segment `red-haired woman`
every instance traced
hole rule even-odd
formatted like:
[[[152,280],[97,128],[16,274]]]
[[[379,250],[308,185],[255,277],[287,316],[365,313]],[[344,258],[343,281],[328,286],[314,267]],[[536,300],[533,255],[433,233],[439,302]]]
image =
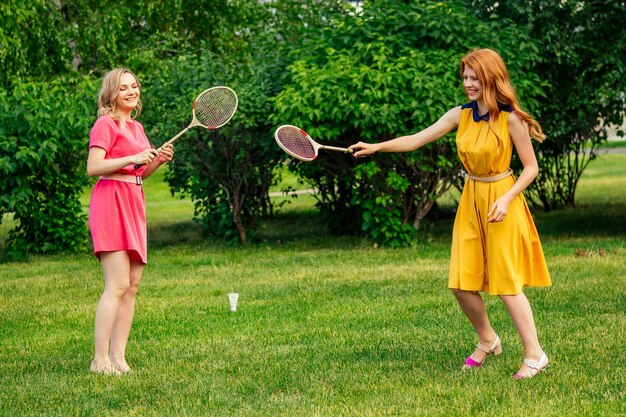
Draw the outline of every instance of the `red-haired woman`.
[[[360,142],[350,147],[358,157],[380,152],[408,152],[430,143],[456,129],[456,140],[459,156],[468,174],[461,197],[454,224],[448,285],[454,294],[461,308],[477,332],[479,342],[477,348],[465,361],[462,369],[479,368],[490,354],[499,355],[502,351],[500,339],[490,324],[480,291],[499,296],[506,306],[522,341],[524,352],[523,364],[514,378],[531,378],[548,367],[549,361],[539,342],[531,307],[522,289],[528,286],[550,286],[551,282],[536,228],[522,193],[538,174],[538,165],[530,137],[542,142],[545,137],[538,122],[520,108],[504,62],[494,50],[480,49],[469,53],[460,61],[463,85],[470,102],[450,110],[431,126],[417,133],[374,144]],[[515,179],[509,166],[514,146],[523,165],[519,178]]]
[[[117,375],[131,370],[125,359],[125,351],[134,315],[135,297],[147,259],[147,236],[144,194],[141,183],[163,164],[171,160],[173,156],[173,146],[164,147],[160,154],[150,146],[142,125],[135,119],[141,111],[140,85],[134,73],[123,67],[111,71],[104,77],[98,101],[99,117],[91,130],[87,166],[88,175],[100,177],[93,189],[90,204],[89,223],[95,254],[100,260],[104,276],[105,286],[96,309],[95,328],[95,355],[90,367],[91,372]],[[134,164],[144,164],[136,170]]]

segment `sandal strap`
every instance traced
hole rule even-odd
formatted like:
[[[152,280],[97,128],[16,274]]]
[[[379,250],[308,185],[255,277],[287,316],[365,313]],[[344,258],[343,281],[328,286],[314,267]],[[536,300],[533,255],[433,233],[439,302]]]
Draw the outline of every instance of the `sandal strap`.
[[[500,339],[498,335],[496,335],[496,337],[491,347],[490,348],[480,343],[478,343],[477,348],[478,349],[488,354],[491,354],[500,344]]]
[[[538,361],[532,359],[526,358],[522,362],[528,366],[528,367],[533,369],[538,370],[546,366],[546,365],[541,366],[544,361],[547,362],[547,357],[544,352]]]

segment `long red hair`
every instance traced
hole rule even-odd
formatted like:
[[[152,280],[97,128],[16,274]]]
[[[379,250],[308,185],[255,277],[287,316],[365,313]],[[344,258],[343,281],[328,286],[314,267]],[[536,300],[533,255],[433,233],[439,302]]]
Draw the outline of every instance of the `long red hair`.
[[[499,105],[510,106],[528,127],[530,136],[540,142],[544,140],[546,136],[543,132],[540,124],[527,113],[522,110],[516,97],[515,91],[511,83],[508,71],[502,59],[498,53],[490,49],[479,49],[469,52],[461,61],[461,75],[467,67],[471,68],[476,74],[482,85],[483,91],[483,98],[488,108],[490,126],[493,130],[493,121],[497,120],[500,112]]]

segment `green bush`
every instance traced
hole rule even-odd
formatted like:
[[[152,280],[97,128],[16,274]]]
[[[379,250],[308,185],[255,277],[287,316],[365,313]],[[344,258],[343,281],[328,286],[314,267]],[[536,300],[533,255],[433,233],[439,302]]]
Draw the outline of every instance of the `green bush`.
[[[520,30],[524,30],[536,39],[539,56],[531,70],[541,78],[544,92],[530,108],[541,123],[548,138],[543,144],[535,144],[540,168],[539,175],[529,188],[528,198],[533,204],[547,211],[574,206],[576,189],[580,179],[589,162],[595,158],[607,138],[607,131],[610,126],[622,126],[626,114],[626,31],[620,29],[626,19],[626,2],[607,0],[582,2],[575,0],[564,0],[556,2],[549,0],[529,0],[503,3],[492,0],[467,0],[470,7],[481,19],[489,15],[513,19]]]
[[[416,132],[432,124],[449,109],[466,102],[459,73],[460,58],[472,47],[491,47],[503,53],[514,74],[520,73],[529,85],[525,92],[530,99],[540,93],[536,75],[524,72],[536,55],[536,49],[526,35],[506,19],[483,22],[466,13],[463,2],[418,1],[414,2],[378,1],[363,3],[363,12],[335,18],[333,28],[312,32],[306,46],[293,52],[299,59],[289,67],[291,77],[275,101],[277,122],[298,125],[319,142],[340,146],[347,146],[360,140],[377,142]],[[313,183],[319,191],[319,206],[334,231],[353,233],[362,230],[380,243],[395,246],[414,243],[420,222],[438,197],[458,179],[460,170],[451,136],[414,152],[395,155],[377,155],[370,159],[356,161],[348,156],[327,152],[313,163],[292,163],[291,168]],[[513,50],[524,51],[524,55],[511,55]]]
[[[146,89],[145,93],[146,101],[145,112],[142,117],[146,124],[151,140],[160,145],[189,123],[192,101],[198,93],[211,86],[226,85],[234,89],[238,94],[239,104],[237,112],[227,125],[215,131],[209,131],[199,128],[193,129],[175,143],[176,156],[170,165],[166,178],[173,190],[191,198],[195,207],[195,218],[202,224],[204,233],[224,238],[229,241],[246,243],[249,233],[255,226],[258,219],[272,210],[267,191],[273,182],[275,168],[283,155],[272,139],[267,119],[270,108],[268,98],[271,94],[269,76],[262,65],[251,65],[243,59],[235,64],[225,62],[213,54],[205,53],[200,56],[184,56],[164,63],[145,80]]]
[[[29,253],[47,253],[67,250],[75,252],[84,249],[87,239],[87,232],[79,198],[88,179],[85,173],[89,129],[95,119],[97,86],[91,79],[60,78],[49,82],[16,83],[12,90],[0,89],[0,216],[12,212],[16,227],[8,233],[7,254],[14,259]]]

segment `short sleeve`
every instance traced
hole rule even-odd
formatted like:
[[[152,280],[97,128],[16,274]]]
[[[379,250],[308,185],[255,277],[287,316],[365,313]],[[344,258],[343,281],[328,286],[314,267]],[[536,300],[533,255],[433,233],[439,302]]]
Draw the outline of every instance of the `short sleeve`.
[[[89,148],[94,147],[99,147],[108,152],[114,144],[117,135],[116,133],[117,127],[114,121],[108,116],[101,116],[95,123],[90,132],[90,137]]]

